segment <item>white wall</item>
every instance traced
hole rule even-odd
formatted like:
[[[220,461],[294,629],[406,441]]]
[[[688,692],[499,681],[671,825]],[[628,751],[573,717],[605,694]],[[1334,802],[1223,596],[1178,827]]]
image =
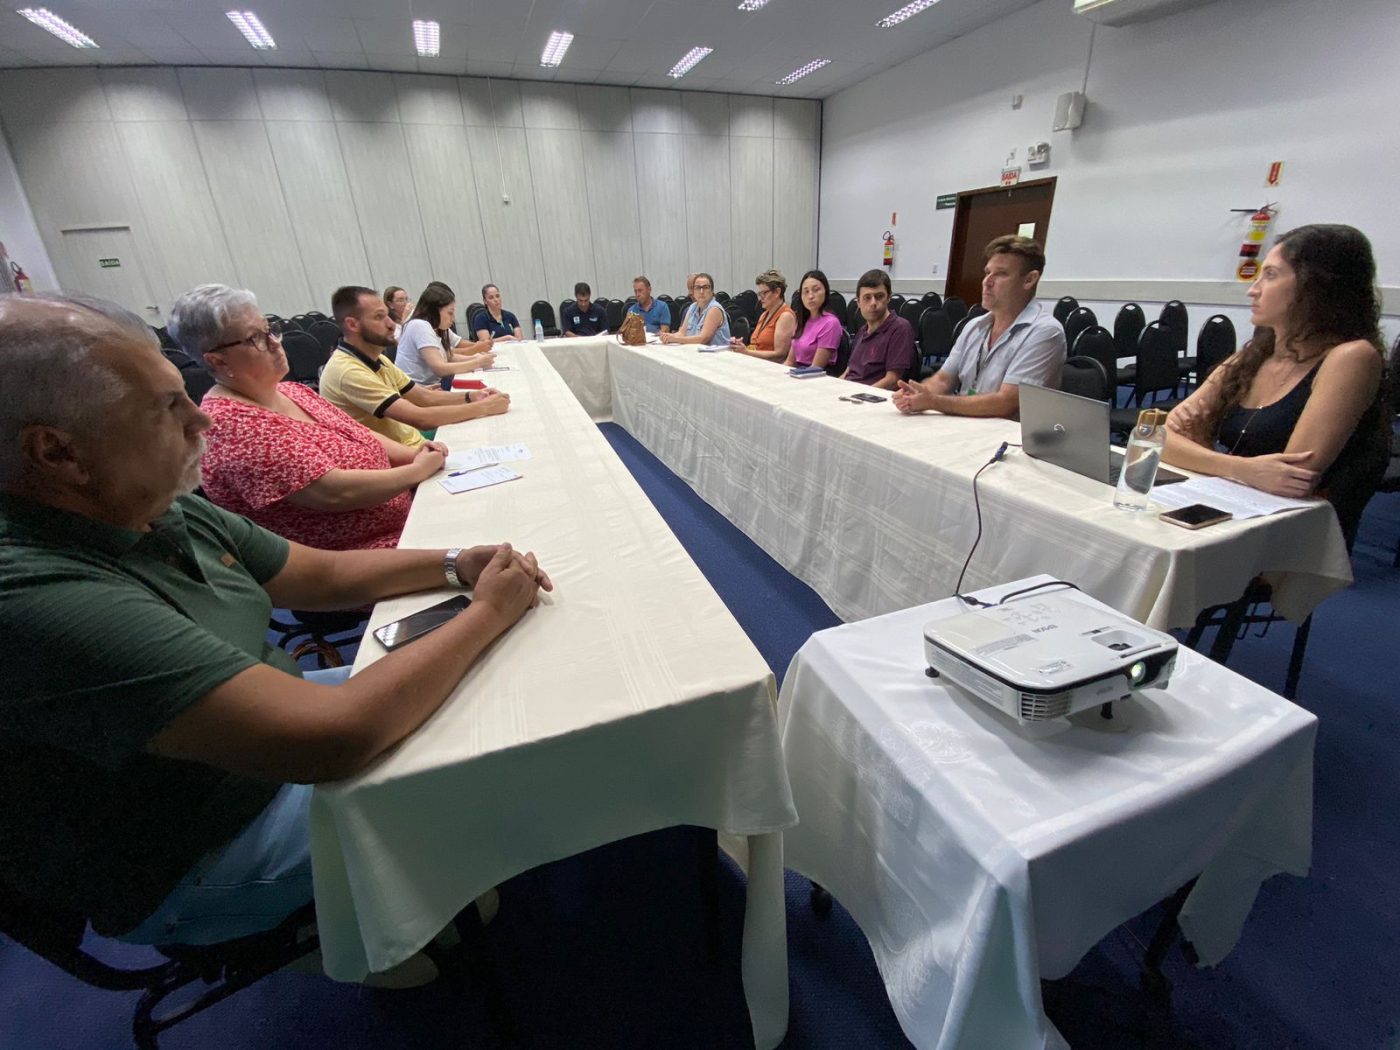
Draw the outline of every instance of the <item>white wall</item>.
[[[56,290],[58,282],[44,246],[4,136],[0,133],[0,239],[10,260],[18,262],[33,282],[35,291]],[[9,286],[6,281],[0,287]]]
[[[220,281],[250,287],[267,310],[288,313],[329,306],[330,293],[340,284],[403,285],[414,295],[431,279],[445,280],[469,303],[488,280],[500,284],[508,307],[524,317],[534,299],[572,299],[574,282],[588,280],[597,295],[629,296],[634,274],[648,272],[658,292],[681,290],[688,269],[712,271],[720,288],[746,288],[756,273],[773,265],[799,273],[814,264],[820,103],[802,100],[403,74],[229,68],[18,69],[0,73],[0,113],[20,177],[61,285],[72,287],[78,271],[63,247],[61,230],[84,224],[129,224],[154,297],[163,306],[199,281]]]
[[[1024,179],[1058,176],[1047,242],[1046,295],[1074,294],[1084,300],[1155,303],[1174,298],[1205,305],[1243,302],[1244,285],[1233,280],[1246,220],[1229,209],[1279,201],[1275,231],[1311,222],[1349,222],[1366,232],[1374,245],[1391,315],[1400,307],[1400,215],[1391,204],[1390,184],[1400,163],[1400,140],[1393,131],[1400,84],[1390,73],[1400,32],[1400,5],[1391,0],[1351,0],[1342,6],[1303,0],[1227,0],[1137,26],[1097,29],[1089,68],[1085,124],[1076,132],[1050,132],[1055,96],[1082,86],[1092,23],[1071,13],[1069,0],[1046,0],[833,96],[824,105],[819,258],[823,269],[842,287],[879,260],[880,236],[897,210],[899,249],[893,274],[898,286],[939,288],[948,260],[954,210],[935,211],[936,195],[994,185],[1013,148]],[[1027,144],[1050,141],[1052,163],[1042,171],[1023,167]],[[1265,175],[1272,160],[1285,161],[1281,187],[1267,188]],[[1011,95],[1024,95],[1022,109],[1011,109]],[[1195,321],[1215,309],[1192,309]]]

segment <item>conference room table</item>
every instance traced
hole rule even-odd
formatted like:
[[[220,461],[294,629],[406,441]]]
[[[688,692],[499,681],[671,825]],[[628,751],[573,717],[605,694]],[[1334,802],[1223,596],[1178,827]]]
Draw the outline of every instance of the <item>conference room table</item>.
[[[513,397],[508,414],[441,428],[436,436],[456,452],[521,441],[530,457],[510,464],[523,477],[487,488],[450,495],[435,479],[419,486],[400,546],[438,548],[504,541],[537,554],[555,589],[483,655],[437,713],[374,767],[348,781],[317,787],[312,804],[313,876],[325,970],[336,979],[354,980],[395,965],[418,951],[478,895],[527,869],[628,836],[673,825],[698,825],[737,837],[748,875],[741,971],[757,1047],[775,1047],[786,1031],[788,1002],[781,832],[796,820],[779,744],[775,680],[763,660],[540,349],[529,344],[498,350],[499,371],[486,378]],[[354,664],[357,672],[386,655],[373,630],[454,593],[446,589],[378,603]]]
[[[780,701],[784,753],[801,823],[784,833],[786,861],[838,898],[866,934],[899,1023],[914,1045],[942,1050],[1055,1050],[1066,1045],[1041,1008],[1040,980],[1065,977],[1102,936],[1195,879],[1178,921],[1203,964],[1214,965],[1232,950],[1262,881],[1279,872],[1306,875],[1311,857],[1312,772],[1317,720],[1311,713],[1185,648],[1167,688],[1143,690],[1105,721],[1096,708],[1075,717],[1058,735],[1037,739],[999,711],[926,674],[922,629],[931,621],[969,612],[957,598],[948,599],[816,633],[796,654],[784,680]],[[1047,575],[974,592],[988,603],[1052,576]]]

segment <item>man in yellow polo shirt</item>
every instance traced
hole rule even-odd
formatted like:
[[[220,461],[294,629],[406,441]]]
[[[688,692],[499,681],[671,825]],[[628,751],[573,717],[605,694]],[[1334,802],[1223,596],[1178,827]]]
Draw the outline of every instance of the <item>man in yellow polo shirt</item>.
[[[338,289],[332,297],[333,314],[342,331],[342,339],[324,368],[318,385],[321,395],[361,423],[390,439],[415,448],[425,440],[421,431],[476,418],[504,413],[509,409],[509,396],[496,390],[444,391],[415,383],[390,360],[382,356],[384,349],[394,344],[392,322],[383,299],[371,288],[349,286]]]

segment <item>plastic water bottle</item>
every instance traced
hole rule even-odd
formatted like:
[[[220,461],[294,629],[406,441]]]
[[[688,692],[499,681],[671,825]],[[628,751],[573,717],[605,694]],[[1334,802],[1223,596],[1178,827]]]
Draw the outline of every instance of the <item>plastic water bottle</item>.
[[[534,338],[536,342],[542,342],[544,339],[544,335],[542,323],[537,317],[534,322]]]
[[[1114,506],[1120,510],[1143,511],[1149,507],[1149,496],[1155,480],[1165,442],[1165,425],[1167,413],[1160,409],[1145,409],[1140,413],[1138,421],[1130,435],[1114,498]]]

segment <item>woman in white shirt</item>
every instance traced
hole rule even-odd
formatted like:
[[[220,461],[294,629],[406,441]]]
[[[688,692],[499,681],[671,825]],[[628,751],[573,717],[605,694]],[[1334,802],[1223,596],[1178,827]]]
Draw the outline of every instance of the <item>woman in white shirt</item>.
[[[477,343],[464,342],[452,329],[456,316],[456,300],[452,289],[443,283],[435,281],[429,284],[418,298],[411,318],[404,325],[398,341],[395,363],[404,373],[417,382],[432,386],[454,375],[490,367],[495,359],[489,340]]]

